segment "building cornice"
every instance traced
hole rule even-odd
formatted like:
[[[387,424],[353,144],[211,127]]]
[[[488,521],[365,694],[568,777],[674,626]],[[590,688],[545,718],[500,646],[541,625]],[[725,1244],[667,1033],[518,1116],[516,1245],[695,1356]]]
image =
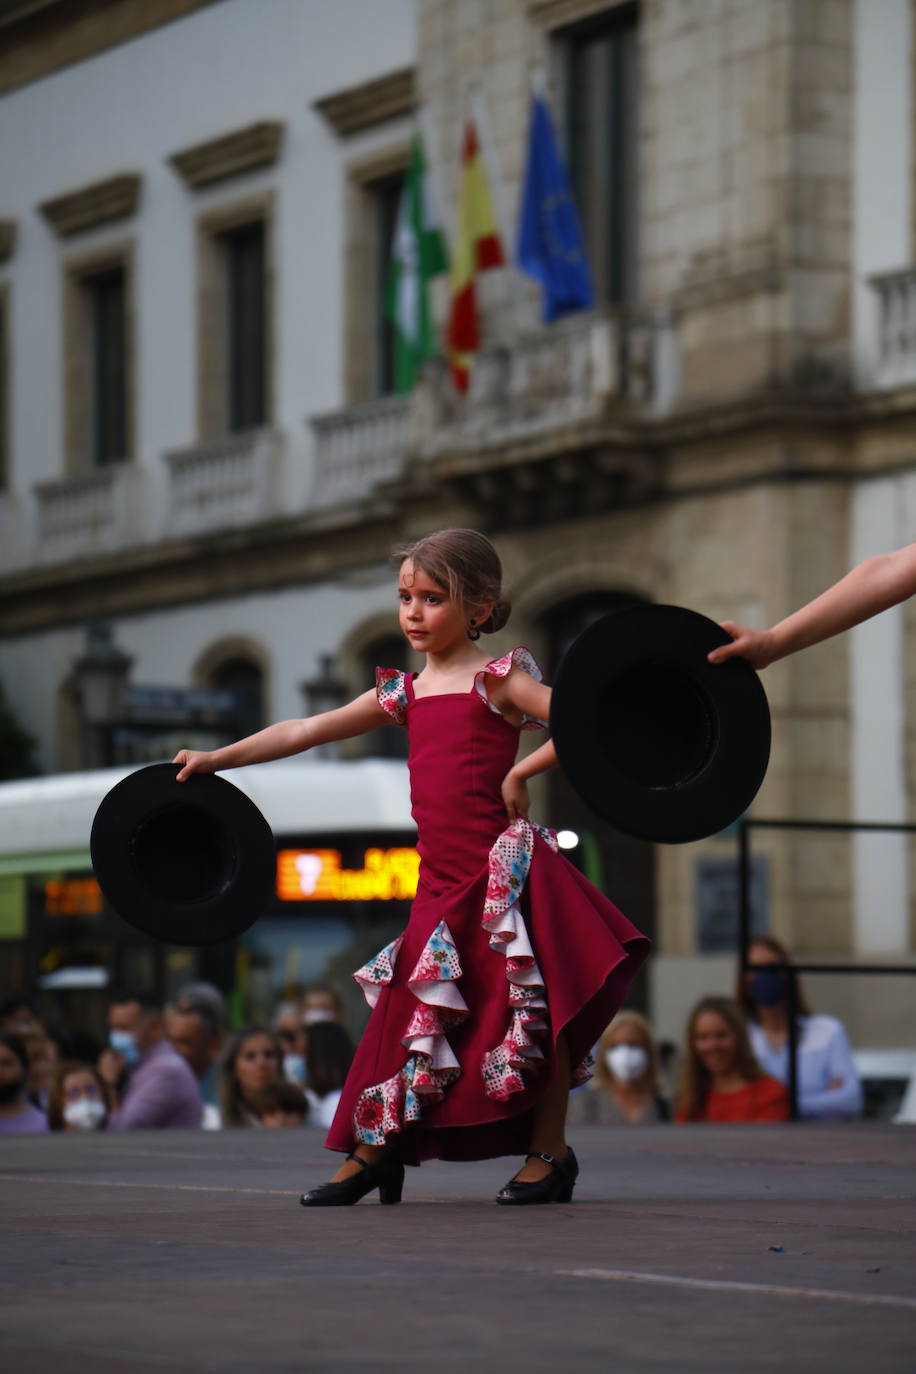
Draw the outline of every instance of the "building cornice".
[[[547,30],[565,27],[606,12],[610,9],[630,4],[632,0],[528,0],[528,10],[532,20]]]
[[[0,219],[0,263],[8,261],[12,256],[15,249],[16,237],[16,221],[12,219]]]
[[[407,67],[322,98],[314,102],[314,106],[337,133],[342,136],[353,134],[388,120],[411,112],[416,106],[416,75],[414,67]]]
[[[191,189],[198,189],[218,181],[250,172],[276,163],[279,157],[284,125],[282,121],[260,121],[177,152],[168,159]]]
[[[76,189],[42,203],[37,207],[57,234],[65,237],[91,229],[103,224],[131,216],[137,209],[142,177],[137,173],[122,173],[93,184]]]
[[[0,95],[6,94],[125,43],[213,4],[219,0],[120,0],[114,3],[108,0],[6,0],[0,9]]]

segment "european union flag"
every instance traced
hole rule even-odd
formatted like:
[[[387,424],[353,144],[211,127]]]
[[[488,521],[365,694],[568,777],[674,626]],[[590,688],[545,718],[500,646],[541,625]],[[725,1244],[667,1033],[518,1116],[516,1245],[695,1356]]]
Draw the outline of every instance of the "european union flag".
[[[568,178],[556,142],[546,101],[536,94],[532,103],[526,171],[523,190],[516,256],[518,267],[543,285],[543,319],[550,322],[567,313],[595,306],[595,295],[585,255],[581,227]]]

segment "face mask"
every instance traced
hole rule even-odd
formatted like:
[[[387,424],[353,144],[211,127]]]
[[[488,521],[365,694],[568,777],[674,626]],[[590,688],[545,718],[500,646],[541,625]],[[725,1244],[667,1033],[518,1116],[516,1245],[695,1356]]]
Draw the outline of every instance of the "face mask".
[[[322,1022],[333,1021],[334,1018],[332,1013],[325,1009],[316,1008],[305,1011],[302,1017],[302,1024],[305,1026]]]
[[[78,1130],[89,1131],[98,1129],[105,1117],[106,1109],[103,1102],[89,1098],[84,1097],[67,1104],[63,1111],[63,1118],[68,1125]]]
[[[758,1004],[765,1006],[772,1006],[780,1004],[786,1000],[786,975],[780,971],[764,969],[756,973],[751,979],[748,991],[751,999]]]
[[[619,1044],[606,1051],[605,1062],[610,1073],[616,1078],[624,1082],[631,1082],[641,1077],[649,1067],[649,1056],[643,1048],[637,1045]]]
[[[285,1077],[291,1081],[301,1085],[305,1083],[306,1073],[304,1056],[297,1053],[288,1053],[283,1056],[283,1072]]]
[[[24,1092],[24,1080],[20,1080],[4,1083],[0,1083],[0,1105],[4,1105],[12,1102]]]
[[[141,1057],[141,1053],[136,1038],[132,1033],[118,1029],[111,1029],[109,1033],[109,1046],[121,1056],[129,1066],[137,1063]]]

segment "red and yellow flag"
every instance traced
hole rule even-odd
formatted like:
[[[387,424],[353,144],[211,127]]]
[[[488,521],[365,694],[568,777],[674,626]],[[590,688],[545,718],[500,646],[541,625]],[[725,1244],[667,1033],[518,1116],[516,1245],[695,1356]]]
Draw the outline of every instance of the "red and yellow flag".
[[[470,120],[465,127],[462,154],[462,171],[450,274],[451,304],[447,335],[447,350],[452,378],[457,389],[466,393],[470,380],[471,355],[479,348],[480,343],[476,303],[475,280],[477,272],[505,265],[505,257],[474,124]]]

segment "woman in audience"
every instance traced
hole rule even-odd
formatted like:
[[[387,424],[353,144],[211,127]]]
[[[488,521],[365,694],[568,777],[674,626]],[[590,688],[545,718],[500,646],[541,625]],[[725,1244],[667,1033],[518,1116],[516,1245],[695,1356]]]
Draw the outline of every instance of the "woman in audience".
[[[799,1117],[835,1120],[850,1119],[860,1116],[864,1097],[843,1023],[830,1015],[812,1014],[797,985],[795,970],[775,968],[771,966],[791,963],[787,951],[779,941],[769,936],[754,939],[747,953],[752,970],[738,976],[737,999],[745,1013],[752,1051],[766,1073],[786,1084],[789,1076],[789,999],[790,979],[794,985],[798,1030],[797,1080]]]
[[[330,1128],[340,1097],[342,1088],[354,1054],[354,1047],[346,1028],[333,1021],[319,1021],[308,1025],[306,1048],[306,1095],[309,1105],[309,1123],[326,1129]]]
[[[72,1063],[61,1065],[52,1082],[48,1096],[48,1126],[53,1131],[78,1132],[104,1130],[107,1124],[109,1113],[109,1103],[106,1085],[94,1066]]]
[[[278,1042],[268,1031],[257,1028],[237,1032],[231,1036],[225,1048],[219,1072],[219,1095],[222,1127],[229,1127],[258,1125],[257,1104],[259,1094],[269,1084],[282,1079],[282,1056]]]
[[[688,1021],[675,1119],[679,1122],[754,1122],[787,1120],[789,1112],[787,1091],[777,1080],[764,1074],[754,1057],[740,1010],[730,999],[707,996],[696,1005]]]
[[[46,1115],[27,1099],[28,1060],[26,1047],[22,1037],[12,1032],[0,1032],[0,1133],[31,1133],[48,1131]]]
[[[651,1124],[670,1120],[669,1108],[660,1091],[658,1053],[649,1023],[639,1012],[625,1009],[618,1013],[603,1033],[597,1045],[595,1073],[587,1087],[577,1090],[571,1095],[568,1120],[573,1124]]]

